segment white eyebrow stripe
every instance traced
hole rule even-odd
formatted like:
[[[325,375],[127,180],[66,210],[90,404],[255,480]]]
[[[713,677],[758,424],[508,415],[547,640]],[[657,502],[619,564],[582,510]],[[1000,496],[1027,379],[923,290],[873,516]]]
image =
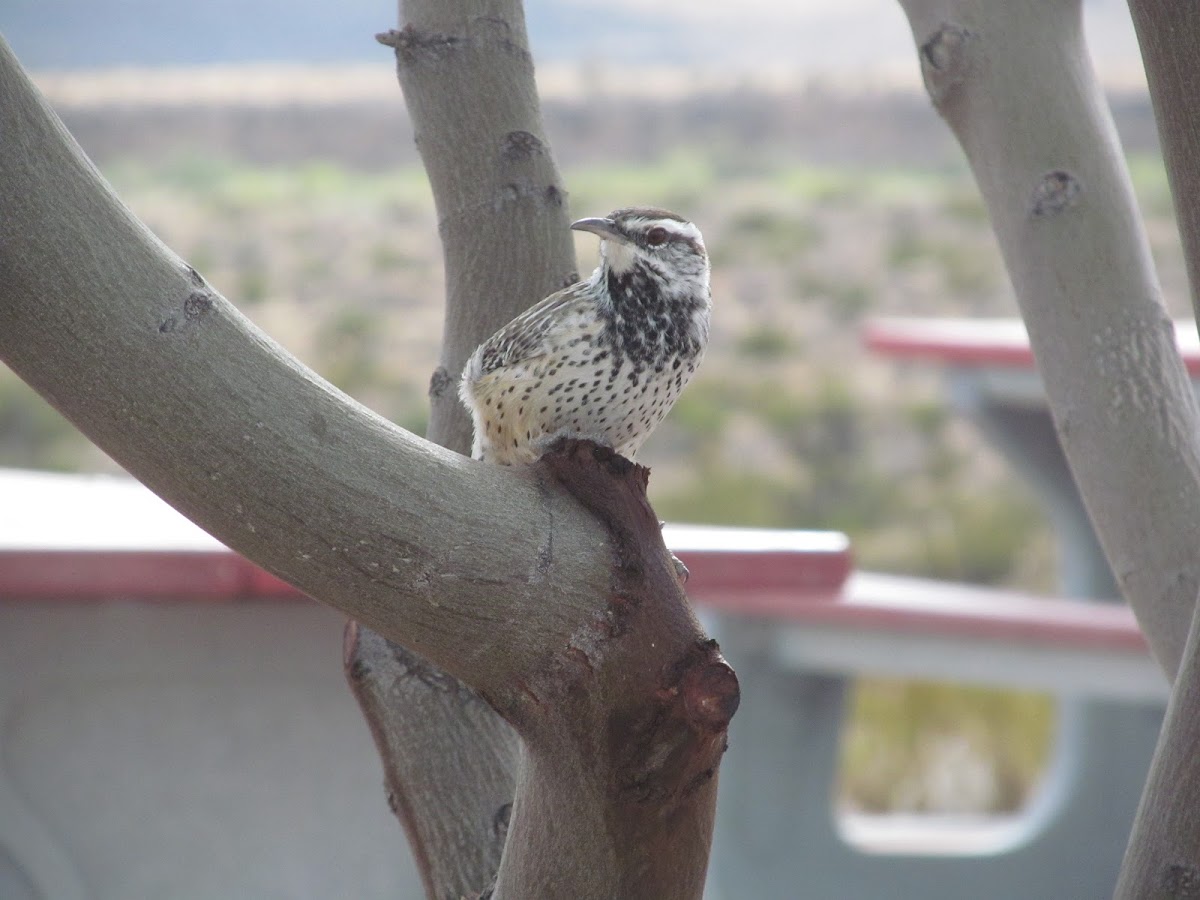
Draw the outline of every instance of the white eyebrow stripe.
[[[692,222],[681,222],[675,219],[652,219],[645,222],[647,227],[661,227],[671,233],[685,237],[695,241],[702,241],[701,232]]]

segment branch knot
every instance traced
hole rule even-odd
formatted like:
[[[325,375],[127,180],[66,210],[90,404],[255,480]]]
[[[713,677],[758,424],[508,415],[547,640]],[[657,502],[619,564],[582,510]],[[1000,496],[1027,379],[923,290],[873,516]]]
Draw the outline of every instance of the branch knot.
[[[961,26],[946,21],[919,47],[919,53],[922,75],[928,93],[935,105],[940,107],[954,88],[965,80],[970,70],[969,46],[978,36],[973,32]]]

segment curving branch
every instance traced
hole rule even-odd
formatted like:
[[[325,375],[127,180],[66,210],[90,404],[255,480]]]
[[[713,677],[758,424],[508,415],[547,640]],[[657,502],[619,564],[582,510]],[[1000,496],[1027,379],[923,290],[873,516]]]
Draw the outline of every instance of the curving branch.
[[[645,495],[645,472],[589,444],[567,444],[532,467],[484,466],[414,437],[354,403],[285,353],[151,235],[115,198],[0,41],[0,357],[132,474],[226,544],[467,686],[510,724],[523,740],[511,821],[493,896],[698,898],[702,890],[715,804],[716,772],[737,698],[737,681],[692,616]],[[461,221],[443,211],[443,234],[490,221],[485,210],[466,210]],[[446,867],[427,865],[425,883],[455,878]],[[417,852],[446,845],[431,829]]]
[[[132,474],[224,543],[310,594],[408,647],[470,685],[490,688],[498,705],[517,702],[517,678],[540,664],[547,647],[563,644],[590,613],[609,581],[604,533],[566,494],[547,490],[534,473],[478,464],[398,429],[332,387],[277,346],[146,230],[119,201],[77,147],[4,45],[0,52],[0,252],[0,358]],[[558,614],[543,614],[551,596]]]
[[[561,181],[544,136],[520,2],[408,2],[401,4],[401,29],[377,36],[379,41],[395,50],[398,74],[439,211],[448,291],[441,362],[430,382],[432,412],[428,439],[466,454],[470,445],[470,422],[457,397],[457,377],[468,355],[489,335],[537,299],[573,277],[574,259]],[[477,892],[493,878],[499,866],[515,791],[520,746],[511,728],[471,690],[403,648],[352,622],[347,635],[346,674],[374,735],[383,763],[389,802],[403,824],[430,897],[458,897]]]
[[[1113,571],[1158,660],[1172,679],[1177,671],[1200,584],[1200,559],[1193,536],[1200,531],[1200,417],[1175,344],[1112,119],[1084,48],[1080,0],[1023,0],[1002,4],[978,0],[901,0],[915,36],[928,92],[965,151],[987,205],[1030,337],[1061,443]]]

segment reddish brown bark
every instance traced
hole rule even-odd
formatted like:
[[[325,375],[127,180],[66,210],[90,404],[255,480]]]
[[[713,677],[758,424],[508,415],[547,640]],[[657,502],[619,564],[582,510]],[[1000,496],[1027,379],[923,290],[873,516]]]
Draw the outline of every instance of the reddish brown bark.
[[[717,770],[739,697],[736,676],[696,621],[645,492],[649,471],[591,442],[563,441],[528,471],[543,492],[568,492],[606,526],[612,563],[611,586],[565,644],[547,648],[542,663],[521,678],[516,690],[482,691],[521,737],[522,748],[514,796],[466,794],[453,785],[503,785],[510,731],[499,729],[479,695],[366,630],[349,632],[347,669],[386,763],[389,797],[410,838],[430,896],[447,896],[443,886],[476,879],[483,868],[498,861],[497,897],[698,898],[703,892],[715,807]],[[441,753],[414,756],[404,729],[421,729],[446,739]],[[384,656],[392,661],[383,671],[369,668]],[[500,771],[477,771],[482,761]]]
[[[726,746],[727,727],[739,701],[737,678],[695,620],[645,492],[648,470],[588,441],[563,441],[535,466],[537,478],[550,489],[565,489],[605,524],[611,539],[613,578],[609,596],[598,603],[594,617],[565,646],[548,649],[545,665],[527,680],[520,703],[503,711],[525,743],[508,847],[499,873],[499,896],[555,896],[649,898],[699,897],[703,889],[715,806],[717,765]]]

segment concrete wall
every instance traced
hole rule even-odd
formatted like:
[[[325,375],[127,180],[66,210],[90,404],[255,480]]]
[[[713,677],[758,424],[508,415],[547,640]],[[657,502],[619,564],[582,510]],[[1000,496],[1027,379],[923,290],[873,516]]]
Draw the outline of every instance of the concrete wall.
[[[0,899],[163,898],[404,898],[422,895],[402,831],[386,807],[381,768],[364,721],[341,676],[341,616],[309,601],[210,603],[38,601],[0,603]]]

